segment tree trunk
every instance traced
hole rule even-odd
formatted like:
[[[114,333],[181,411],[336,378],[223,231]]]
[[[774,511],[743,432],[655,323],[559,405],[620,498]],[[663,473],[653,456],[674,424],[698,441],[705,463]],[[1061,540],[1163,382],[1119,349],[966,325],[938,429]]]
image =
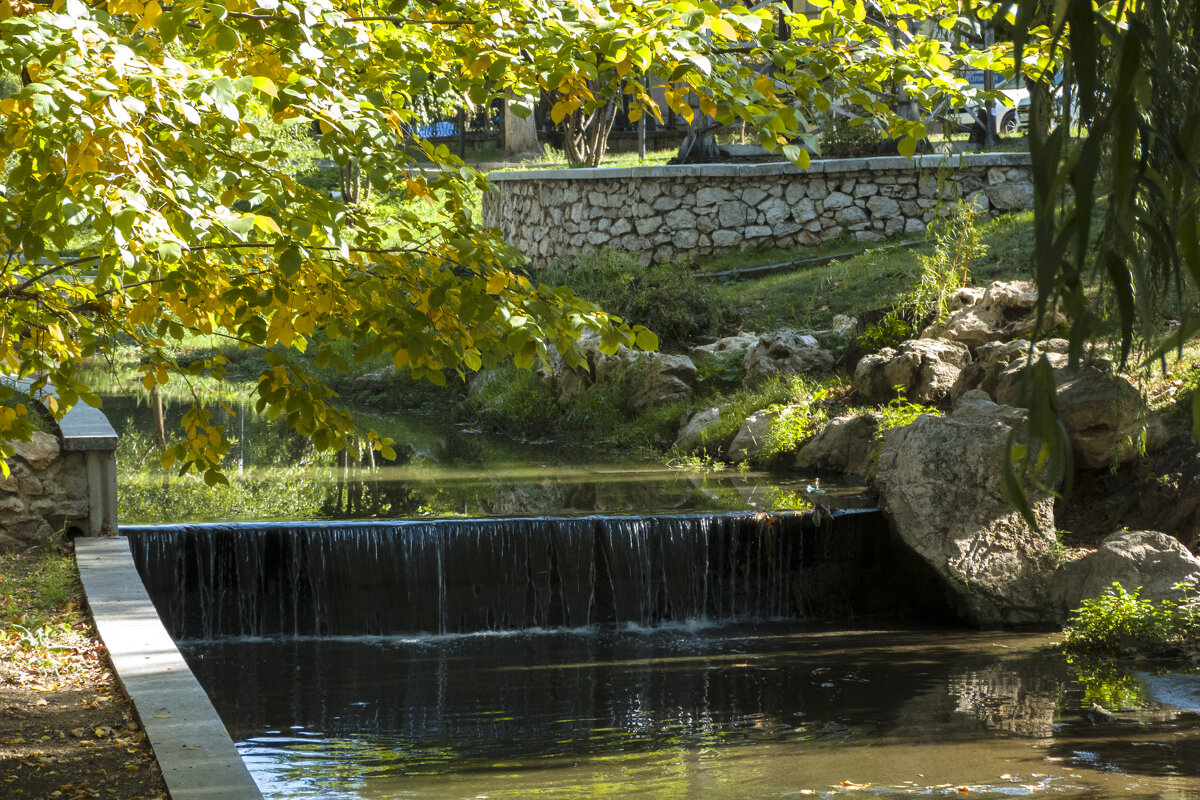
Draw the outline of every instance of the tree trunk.
[[[533,102],[528,98],[515,98],[506,101],[504,105],[504,154],[511,156],[526,155],[541,156],[543,148],[537,137],[536,119],[533,113]],[[521,107],[528,112],[524,118],[512,112],[514,107]]]
[[[344,166],[339,168],[340,185],[342,200],[347,206],[356,206],[368,200],[370,195],[370,181],[362,181],[361,169],[357,160],[352,159]]]

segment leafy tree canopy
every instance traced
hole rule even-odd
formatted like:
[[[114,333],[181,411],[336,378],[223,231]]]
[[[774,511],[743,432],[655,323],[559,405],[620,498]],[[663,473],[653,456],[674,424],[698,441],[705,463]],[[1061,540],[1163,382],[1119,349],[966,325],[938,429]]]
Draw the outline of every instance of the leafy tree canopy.
[[[178,343],[201,336],[265,350],[266,366],[257,381],[258,408],[285,420],[323,449],[344,446],[357,434],[335,395],[305,364],[349,368],[339,352],[365,358],[387,352],[396,365],[437,383],[509,359],[528,367],[555,347],[571,365],[582,362],[577,341],[585,327],[601,332],[606,346],[655,347],[654,335],[525,274],[522,259],[467,211],[466,195],[487,181],[448,152],[408,134],[426,93],[478,106],[508,94],[556,93],[555,117],[627,96],[636,114],[662,115],[650,92],[664,86],[667,106],[689,119],[698,109],[724,123],[745,120],[766,144],[803,166],[809,118],[837,106],[882,120],[908,154],[925,132],[921,121],[900,118],[888,107],[897,86],[927,109],[944,100],[963,102],[962,67],[1004,63],[999,54],[958,51],[934,34],[958,25],[956,3],[826,0],[819,16],[793,18],[782,8],[721,7],[708,0],[402,0],[344,3],[333,0],[0,0],[0,74],[23,77],[21,90],[0,102],[0,140],[8,157],[0,191],[0,370],[56,388],[49,407],[59,415],[76,402],[99,403],[78,368],[84,360],[132,342],[144,353],[143,382],[147,388],[200,375],[226,376],[221,357],[181,364],[172,354]],[[340,201],[297,182],[289,167],[288,123],[311,129],[323,156],[340,166],[356,160],[365,181],[441,210],[431,225],[410,208],[400,212],[391,234]],[[199,405],[183,419],[186,436],[163,459],[221,481],[218,465],[227,448],[223,431]],[[27,410],[13,397],[0,397],[0,438],[28,436]],[[388,455],[389,443],[367,432],[362,438]],[[776,14],[787,16],[790,39],[779,38]]]

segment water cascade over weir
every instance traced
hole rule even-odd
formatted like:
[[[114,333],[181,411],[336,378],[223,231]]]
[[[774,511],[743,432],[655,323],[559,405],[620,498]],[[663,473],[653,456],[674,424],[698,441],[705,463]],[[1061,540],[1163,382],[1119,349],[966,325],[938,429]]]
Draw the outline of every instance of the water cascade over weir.
[[[446,634],[538,628],[575,628],[607,623],[651,626],[673,622],[808,617],[838,617],[902,611],[895,550],[878,511],[860,512],[759,514],[753,513],[635,517],[586,517],[373,522],[210,524],[122,527],[149,593],[175,639],[336,635]]]

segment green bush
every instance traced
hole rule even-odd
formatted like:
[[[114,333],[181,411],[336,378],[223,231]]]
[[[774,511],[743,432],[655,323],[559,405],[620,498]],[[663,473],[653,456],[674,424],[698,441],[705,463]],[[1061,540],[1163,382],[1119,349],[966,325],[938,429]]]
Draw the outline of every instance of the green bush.
[[[858,119],[859,124],[852,124],[856,121],[843,116],[831,116],[820,135],[821,156],[827,158],[844,158],[873,156],[878,155],[883,136],[878,128],[865,119]]]
[[[516,437],[542,436],[554,431],[561,412],[556,387],[532,370],[521,369],[509,364],[497,368],[487,377],[479,391],[466,397],[462,407],[467,416],[482,427]]]
[[[593,302],[630,323],[643,325],[656,333],[664,350],[678,347],[698,337],[721,332],[730,314],[722,303],[718,285],[709,281],[697,281],[690,277],[691,268],[682,261],[643,267],[627,252],[607,249],[595,253],[579,254],[554,261],[537,276],[545,284],[567,286],[579,296]]]
[[[1175,649],[1185,632],[1183,623],[1176,617],[1177,603],[1166,600],[1155,603],[1140,597],[1141,586],[1129,593],[1119,583],[1115,583],[1098,597],[1085,600],[1064,629],[1065,636],[1064,649],[1073,652],[1096,652],[1116,654],[1143,653],[1160,653]]]

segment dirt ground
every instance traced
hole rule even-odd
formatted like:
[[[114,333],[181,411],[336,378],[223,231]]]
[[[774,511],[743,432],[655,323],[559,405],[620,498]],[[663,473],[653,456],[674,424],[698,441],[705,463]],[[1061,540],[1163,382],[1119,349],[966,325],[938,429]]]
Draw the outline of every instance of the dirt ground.
[[[1056,521],[1066,545],[1094,548],[1108,535],[1121,529],[1161,531],[1175,536],[1194,553],[1200,552],[1200,449],[1190,433],[1179,433],[1172,437],[1167,446],[1143,459],[1115,470],[1079,471],[1069,499],[1056,507]]]
[[[0,608],[0,796],[17,800],[112,798],[122,800],[166,800],[166,786],[134,710],[116,682],[106,654],[81,606],[83,597],[77,579],[64,585],[68,601],[50,610],[38,609],[38,598],[16,588],[38,583],[28,576],[46,571],[46,553],[27,553],[0,557]],[[56,569],[73,571],[63,579],[72,580],[74,566],[60,556]]]

